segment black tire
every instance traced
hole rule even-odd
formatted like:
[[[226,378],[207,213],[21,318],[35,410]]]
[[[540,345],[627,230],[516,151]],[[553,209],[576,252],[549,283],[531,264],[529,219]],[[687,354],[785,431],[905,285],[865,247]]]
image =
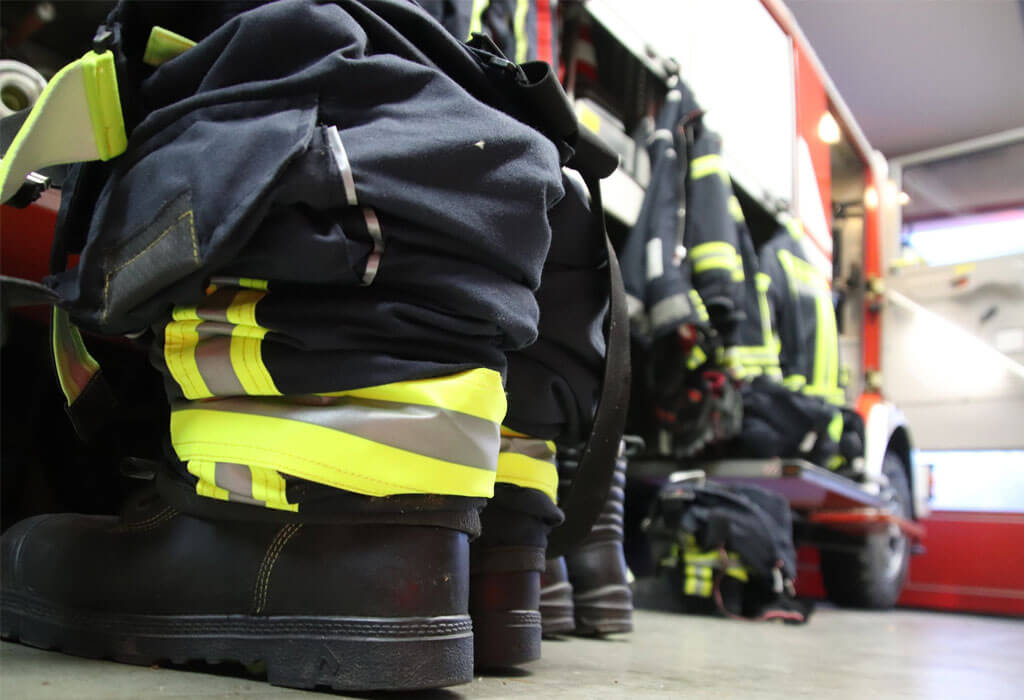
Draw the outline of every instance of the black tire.
[[[889,532],[869,535],[859,539],[852,550],[821,550],[821,571],[828,600],[841,606],[871,609],[889,609],[895,605],[903,586],[909,566],[910,550],[910,539],[894,527]],[[889,453],[884,457],[883,472],[890,484],[881,492],[898,514],[905,518],[911,518],[911,494],[906,468],[899,456]]]

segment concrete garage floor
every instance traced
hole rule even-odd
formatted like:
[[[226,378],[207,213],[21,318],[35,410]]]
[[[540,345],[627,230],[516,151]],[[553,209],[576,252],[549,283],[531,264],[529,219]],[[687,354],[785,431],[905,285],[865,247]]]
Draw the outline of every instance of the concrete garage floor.
[[[486,676],[450,690],[415,695],[431,699],[539,697],[560,696],[564,698],[621,697],[874,699],[879,698],[955,698],[1020,700],[1024,694],[1024,621],[911,611],[880,613],[853,612],[820,607],[806,627],[748,623],[638,610],[635,633],[613,640],[568,639],[544,642],[544,658],[512,677]],[[0,646],[0,697],[4,700],[64,699],[71,700],[115,700],[145,698],[314,698],[332,695],[283,689],[236,676],[138,667],[75,658],[4,642]]]

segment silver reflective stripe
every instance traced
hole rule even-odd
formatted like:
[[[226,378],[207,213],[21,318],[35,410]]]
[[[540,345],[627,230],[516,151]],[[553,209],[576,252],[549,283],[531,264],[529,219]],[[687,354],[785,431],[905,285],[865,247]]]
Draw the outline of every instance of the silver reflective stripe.
[[[250,468],[246,465],[234,463],[225,463],[217,462],[215,466],[215,485],[228,492],[228,500],[255,505],[266,506],[265,502],[253,499],[252,474]]]
[[[174,408],[209,410],[247,414],[296,421],[342,432],[381,444],[431,458],[496,472],[500,437],[500,426],[484,419],[438,407],[351,397],[325,397],[309,396],[282,398],[230,398],[178,403]]]
[[[211,321],[224,323],[228,323],[227,310],[233,300],[235,295],[238,290],[234,288],[220,288],[208,297],[201,306],[197,307],[196,311],[199,318],[205,321]]]
[[[383,237],[378,217],[373,209],[368,207],[363,209],[364,218],[368,231],[374,242],[374,247],[368,258],[362,281],[362,286],[367,286],[371,284],[375,278],[379,268],[384,247]]]
[[[669,324],[680,322],[693,313],[693,308],[687,296],[680,292],[659,301],[652,306],[649,314],[652,326],[656,328]]]
[[[246,391],[240,382],[232,365],[230,347],[231,343],[230,330],[225,336],[219,328],[212,330],[208,326],[221,326],[227,324],[216,324],[200,323],[196,330],[200,338],[195,350],[196,365],[203,380],[212,395],[226,396],[246,395]]]
[[[661,238],[653,238],[648,241],[646,245],[646,279],[650,281],[664,276],[663,261],[663,251]]]
[[[500,451],[504,453],[513,453],[522,455],[534,459],[547,462],[554,463],[555,455],[545,440],[533,438],[521,438],[502,436],[500,444]]]
[[[668,141],[670,144],[673,140],[673,134],[669,129],[663,128],[659,128],[649,137],[648,142],[650,144],[660,141]]]
[[[627,293],[626,297],[627,307],[627,313],[629,317],[633,317],[642,313],[644,309],[644,304],[639,298]]]
[[[328,144],[340,172],[343,183],[347,201],[349,205],[354,206],[358,204],[353,175],[349,160],[336,126],[327,127]]]

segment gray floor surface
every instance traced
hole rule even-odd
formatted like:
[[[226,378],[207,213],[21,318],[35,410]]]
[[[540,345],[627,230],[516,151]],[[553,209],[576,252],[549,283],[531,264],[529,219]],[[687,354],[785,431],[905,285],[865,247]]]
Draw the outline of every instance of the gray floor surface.
[[[610,640],[570,639],[544,642],[543,658],[513,677],[485,676],[451,690],[417,694],[419,698],[622,697],[875,699],[880,698],[955,698],[1019,700],[1024,697],[1024,621],[911,611],[872,613],[820,608],[806,627],[740,622],[638,610],[633,634]],[[4,642],[0,646],[0,699],[117,700],[143,698],[317,698],[332,694],[286,690],[248,679],[217,674],[130,666],[75,658]]]

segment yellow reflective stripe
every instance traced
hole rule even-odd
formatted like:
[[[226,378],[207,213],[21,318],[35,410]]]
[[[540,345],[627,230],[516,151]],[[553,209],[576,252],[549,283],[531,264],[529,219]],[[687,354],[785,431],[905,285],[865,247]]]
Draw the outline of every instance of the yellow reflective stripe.
[[[700,346],[695,345],[691,350],[686,363],[688,369],[693,370],[705,363],[708,359],[706,354]]]
[[[89,112],[100,160],[106,161],[124,152],[127,145],[127,139],[120,102],[114,58],[110,50],[101,53],[89,52],[81,59]]]
[[[505,416],[507,405],[500,374],[494,370],[479,368],[457,374],[434,378],[396,382],[384,385],[322,394],[331,397],[346,396],[440,407],[478,417],[499,424]]]
[[[167,323],[164,335],[164,360],[170,373],[181,389],[185,397],[189,399],[207,398],[213,396],[202,377],[197,364],[195,351],[199,341],[199,336],[196,330],[201,321],[197,320],[183,320]]]
[[[500,428],[500,435],[503,437],[529,438],[530,436],[526,434],[515,431],[503,425]]]
[[[725,575],[732,577],[743,582],[748,582],[749,579],[748,572],[740,565],[729,566],[725,571]]]
[[[236,293],[225,313],[228,322],[234,325],[230,346],[230,356],[231,364],[240,383],[249,395],[281,395],[277,388],[263,360],[262,353],[262,343],[267,331],[256,322],[256,304],[265,297],[266,292],[258,289],[242,289]]]
[[[690,160],[690,175],[691,179],[699,179],[714,174],[718,174],[724,177],[728,176],[722,157],[718,154],[710,154]]]
[[[526,22],[531,0],[517,0],[517,4],[514,17],[514,27],[516,39],[516,47],[515,62],[520,64],[526,62],[528,55],[528,43],[526,27]]]
[[[731,195],[728,201],[728,208],[731,215],[736,223],[743,223],[745,220],[743,213],[742,207],[738,199],[735,195]]]
[[[182,461],[231,462],[274,470],[303,479],[370,496],[384,496],[408,493],[444,494],[472,497],[492,497],[495,478],[495,471],[467,466],[417,454],[333,429],[298,421],[251,414],[233,413],[197,408],[172,411],[170,425],[172,445]]]
[[[558,477],[557,468],[554,463],[532,458],[528,456],[511,452],[501,452],[498,456],[496,476],[497,483],[507,483],[544,492],[553,502],[557,502],[557,493]]]
[[[705,306],[698,292],[694,289],[689,289],[688,295],[700,321],[705,322],[709,321],[709,316]]]
[[[283,477],[275,470],[249,465],[252,484],[252,499],[264,502],[267,507],[287,511],[298,512],[298,505],[289,503],[286,496],[286,483]]]
[[[469,30],[469,36],[467,36],[467,41],[475,33],[480,33],[482,30],[482,17],[490,0],[473,0],[471,12],[471,18]]]
[[[800,391],[806,384],[806,379],[803,375],[795,374],[791,374],[784,379],[784,385],[792,391]]]
[[[281,395],[262,359],[262,340],[267,331],[263,328],[241,325],[233,327],[230,345],[230,361],[238,380],[248,395]]]
[[[268,281],[259,279],[249,278],[239,278],[237,282],[240,287],[267,291],[269,285]]]
[[[181,35],[159,26],[153,26],[143,54],[143,63],[156,67],[174,58],[195,46],[196,42]]]
[[[720,241],[712,241],[699,244],[693,247],[689,251],[689,256],[693,259],[697,259],[708,256],[724,256],[732,258],[737,258],[737,252],[734,246],[729,243]]]
[[[713,269],[721,269],[726,270],[735,276],[736,266],[736,261],[735,257],[719,256],[710,256],[695,261],[693,271],[698,274]],[[739,272],[742,280],[742,268]]]
[[[109,51],[99,54],[91,51],[63,68],[46,85],[0,162],[0,202],[7,202],[22,185],[28,173],[51,165],[96,160],[108,160],[124,152],[127,140],[119,98],[113,54]]]
[[[229,491],[216,486],[215,474],[216,466],[215,462],[207,460],[189,460],[187,463],[187,470],[199,479],[196,485],[196,491],[198,495],[225,501],[229,500]]]
[[[838,443],[841,439],[843,428],[843,417],[842,413],[837,411],[835,415],[830,422],[828,427],[827,432],[832,441]]]
[[[743,282],[745,279],[745,273],[742,267],[741,261],[737,260],[737,264],[732,273],[732,277],[733,281],[739,282]]]
[[[785,227],[792,237],[796,240],[800,240],[803,235],[802,223],[798,219],[792,218],[787,218],[784,224]]]

